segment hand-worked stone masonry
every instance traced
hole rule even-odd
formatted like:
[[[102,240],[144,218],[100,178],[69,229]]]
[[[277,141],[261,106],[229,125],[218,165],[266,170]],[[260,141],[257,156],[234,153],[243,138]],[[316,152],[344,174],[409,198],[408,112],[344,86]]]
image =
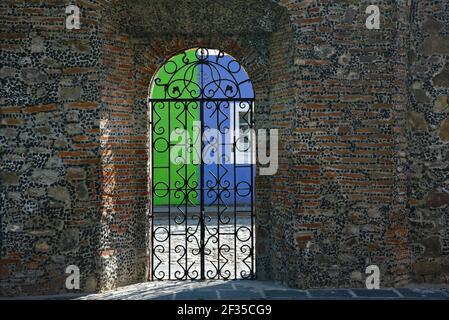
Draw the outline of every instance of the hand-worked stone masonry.
[[[411,12],[411,27],[410,48],[408,52],[409,71],[408,76],[408,86],[410,94],[407,117],[408,121],[407,134],[408,142],[408,162],[409,182],[408,186],[409,208],[409,244],[412,256],[411,275],[413,281],[422,282],[447,283],[449,274],[449,263],[448,259],[449,247],[449,155],[448,138],[449,108],[448,104],[449,88],[449,46],[449,3],[445,1],[416,1]]]
[[[328,0],[278,1],[263,0],[199,1],[135,0],[73,0],[81,9],[81,30],[64,30],[66,0],[34,1],[3,0],[0,5],[0,210],[1,220],[0,295],[35,294],[65,292],[65,268],[73,263],[80,268],[82,291],[97,291],[148,280],[150,207],[148,159],[148,113],[146,101],[151,77],[169,56],[183,49],[199,46],[221,49],[237,58],[249,73],[256,90],[256,118],[259,128],[279,128],[279,172],[274,176],[257,177],[257,277],[281,281],[300,288],[364,286],[364,268],[372,263],[380,266],[382,287],[410,282],[448,282],[449,249],[448,210],[449,113],[448,2],[444,1],[376,1],[381,11],[381,30],[367,30],[365,9],[372,1]]]

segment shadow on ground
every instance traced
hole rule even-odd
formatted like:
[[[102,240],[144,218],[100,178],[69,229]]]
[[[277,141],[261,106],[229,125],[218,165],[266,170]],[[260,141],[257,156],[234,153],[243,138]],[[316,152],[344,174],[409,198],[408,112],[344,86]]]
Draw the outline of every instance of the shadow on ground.
[[[137,284],[119,288],[117,290],[96,294],[69,294],[49,296],[29,297],[17,297],[11,299],[44,300],[221,300],[328,300],[332,299],[345,300],[405,300],[409,299],[444,300],[449,300],[449,287],[430,288],[418,287],[396,288],[388,288],[376,290],[358,289],[322,289],[302,290],[292,289],[274,282],[248,280],[216,281],[156,281]]]

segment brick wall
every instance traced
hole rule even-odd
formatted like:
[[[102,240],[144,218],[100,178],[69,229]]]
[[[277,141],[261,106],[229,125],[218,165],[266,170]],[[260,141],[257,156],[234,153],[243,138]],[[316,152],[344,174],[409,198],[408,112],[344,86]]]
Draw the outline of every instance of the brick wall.
[[[393,284],[403,280],[401,276],[402,270],[395,254],[402,248],[406,235],[398,241],[391,240],[392,235],[402,231],[404,225],[397,221],[395,192],[404,186],[395,184],[396,154],[399,147],[395,134],[402,124],[396,121],[396,111],[402,112],[405,102],[398,99],[405,94],[398,89],[395,65],[402,61],[396,61],[397,9],[390,1],[379,1],[382,14],[382,30],[368,31],[364,25],[366,16],[364,10],[366,3],[305,1],[287,5],[291,13],[292,26],[295,31],[294,83],[295,103],[291,135],[288,148],[292,153],[284,186],[289,192],[291,202],[279,208],[281,215],[275,222],[281,225],[279,242],[290,246],[277,254],[278,259],[273,276],[292,285],[304,287],[341,286],[358,286],[363,284],[362,273],[367,264],[378,264],[381,268],[384,283]]]

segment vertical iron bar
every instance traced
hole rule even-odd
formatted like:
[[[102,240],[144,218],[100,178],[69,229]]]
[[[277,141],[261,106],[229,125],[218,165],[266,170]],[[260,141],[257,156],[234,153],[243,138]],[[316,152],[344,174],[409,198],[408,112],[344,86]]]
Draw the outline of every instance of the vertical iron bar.
[[[154,160],[154,152],[153,148],[154,144],[153,140],[154,138],[153,132],[154,128],[153,119],[153,102],[150,101],[150,144],[151,150],[150,148],[151,162],[150,174],[151,184],[151,214],[150,218],[151,222],[151,230],[150,239],[151,257],[150,266],[151,280],[154,280],[154,223],[154,180],[153,174]]]
[[[220,252],[221,254],[220,245],[220,220],[221,216],[220,209],[220,185],[221,181],[220,172],[220,160],[218,160],[217,167],[217,209],[217,251],[218,256],[217,267],[217,279],[220,279],[221,272],[220,267]],[[217,132],[216,130],[218,136],[216,137],[217,149],[216,151],[219,158],[221,153],[220,148],[221,135],[219,118],[220,110],[220,103],[219,101],[215,103],[217,115]]]
[[[200,167],[200,190],[201,194],[200,201],[200,257],[200,277],[203,281],[205,278],[205,259],[204,254],[205,252],[204,248],[205,244],[204,242],[205,234],[205,229],[204,231],[205,225],[204,220],[205,218],[204,205],[204,162],[203,156],[204,144],[203,138],[204,130],[204,103],[202,99],[200,102],[200,122],[201,130],[200,128],[201,135],[200,140],[201,138]]]
[[[168,189],[168,245],[168,278],[170,281],[171,277],[171,190],[171,158],[170,160],[171,145],[171,102],[168,102],[168,132],[167,130],[168,137],[167,139],[169,148],[168,149],[168,179],[167,183]]]
[[[189,105],[189,102],[185,102],[184,108],[185,118],[184,129],[185,141],[184,139],[185,145],[184,155],[185,157],[184,161],[185,183],[185,236],[185,271],[186,281],[188,278],[188,259],[187,261],[188,255],[188,243],[187,239],[188,225],[188,203],[189,199],[188,180],[188,168],[187,164],[188,154],[187,156],[188,151],[187,142],[188,144],[187,129],[187,117]]]
[[[233,134],[232,132],[233,140],[232,144],[233,156],[233,168],[234,188],[234,243],[234,279],[237,279],[237,196],[236,165],[236,114],[236,110],[238,102],[232,103],[233,107]]]
[[[200,114],[201,136],[201,160],[200,164],[201,168],[201,176],[200,180],[201,188],[201,193],[200,210],[201,214],[200,221],[200,244],[201,248],[200,253],[200,274],[201,280],[205,280],[205,218],[204,187],[204,161],[203,157],[204,143],[203,139],[204,129],[204,74],[203,63],[199,63],[200,73],[200,87],[199,96],[201,100],[200,105]]]
[[[254,278],[254,220],[255,219],[254,212],[254,182],[255,184],[254,171],[255,161],[253,162],[253,158],[254,134],[253,130],[254,126],[253,115],[253,102],[249,100],[250,106],[249,104],[250,116],[250,133],[249,131],[250,137],[250,153],[251,151],[250,158],[250,166],[251,170],[250,175],[250,181],[251,203],[251,213],[250,211],[251,221],[251,264],[250,279]]]

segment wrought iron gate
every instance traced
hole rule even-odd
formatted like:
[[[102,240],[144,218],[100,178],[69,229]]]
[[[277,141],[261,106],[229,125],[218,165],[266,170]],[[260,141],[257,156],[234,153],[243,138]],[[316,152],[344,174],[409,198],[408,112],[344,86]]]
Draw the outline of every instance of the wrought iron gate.
[[[249,77],[237,61],[222,51],[203,48],[193,48],[175,55],[164,64],[153,80],[149,102],[151,110],[151,170],[152,184],[151,245],[152,249],[151,276],[153,280],[174,279],[180,280],[195,279],[246,279],[254,277],[254,249],[255,245],[254,228],[254,193],[255,159],[253,132],[254,124],[253,110],[254,106],[254,93]]]

